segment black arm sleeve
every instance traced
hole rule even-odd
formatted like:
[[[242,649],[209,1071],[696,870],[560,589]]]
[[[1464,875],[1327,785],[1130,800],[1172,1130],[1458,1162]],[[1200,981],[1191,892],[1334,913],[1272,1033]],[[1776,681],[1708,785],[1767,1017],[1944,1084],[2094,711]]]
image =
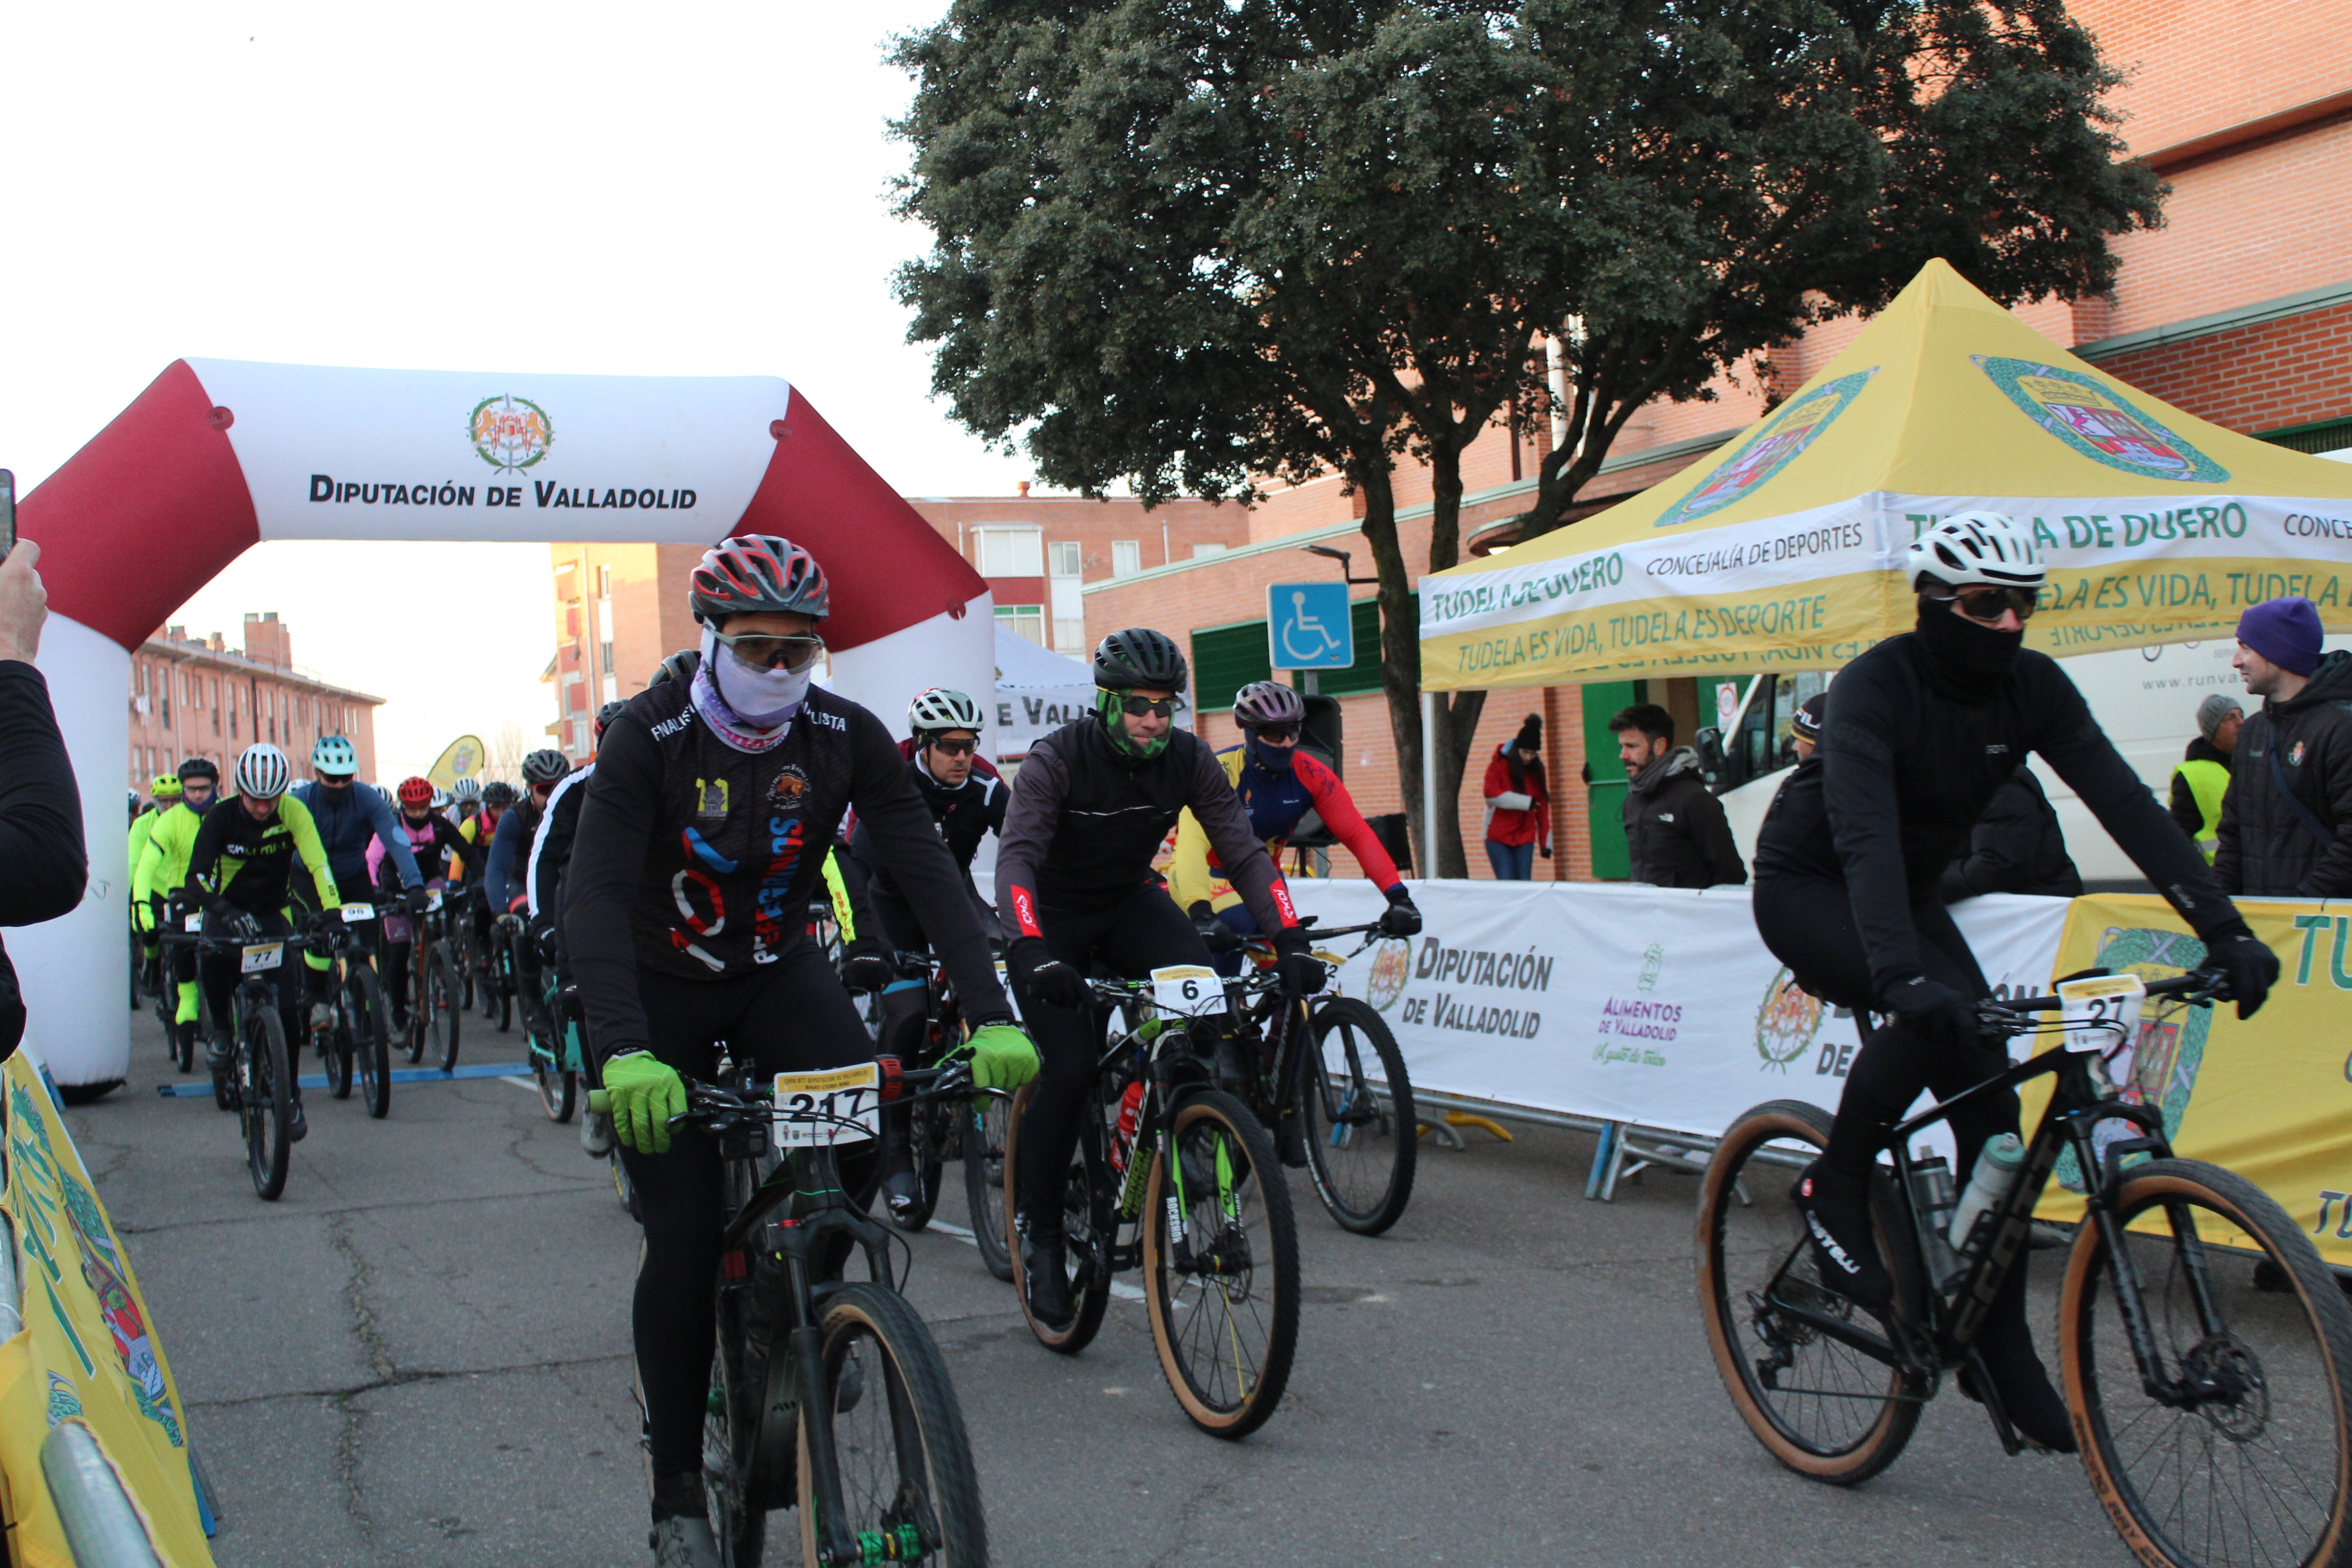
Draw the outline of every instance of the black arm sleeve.
[[[188,889],[188,900],[201,905],[208,901],[220,892],[210,884],[215,875],[231,821],[226,813],[243,810],[233,799],[216,801],[200,824],[193,840],[184,889]]]
[[[2028,786],[2013,779],[1997,794],[1971,832],[1969,853],[1950,865],[1941,878],[1941,895],[1947,904],[1991,892],[2022,891],[2031,879],[2041,826],[2040,815]]]
[[[2046,759],[2120,847],[2201,939],[2243,925],[2210,867],[2131,769],[2096,723],[2073,682],[2053,665],[2049,671],[2054,679],[2033,750]]]
[[[1719,798],[1701,788],[1693,795],[1691,833],[1709,887],[1745,885],[1748,874]]]
[[[2326,793],[2327,809],[2335,823],[2335,837],[2296,889],[2296,896],[2304,898],[2341,898],[2352,889],[2352,736],[2340,727],[2331,726],[2318,731],[2318,775]]]
[[[552,918],[559,910],[558,889],[575,840],[580,812],[587,788],[594,780],[593,773],[586,783],[561,792],[551,806],[541,840],[531,848],[527,868],[530,884],[528,890],[530,907],[545,918]]]
[[[625,712],[615,719],[604,738],[580,816],[562,913],[563,941],[581,994],[591,1042],[600,1062],[621,1052],[649,1047],[649,1032],[638,990],[631,918],[655,823],[660,819],[661,758],[644,720]]]
[[[1922,973],[1912,920],[1894,767],[1895,750],[1906,739],[1906,714],[1916,723],[1916,706],[1885,689],[1882,670],[1851,665],[1830,688],[1821,752],[1822,795],[1874,992],[1881,994],[1894,983]]]
[[[1067,770],[1062,759],[1046,744],[1033,745],[1013,782],[1000,839],[996,873],[996,908],[1006,942],[1042,934],[1036,924],[1035,896],[1039,871],[1056,830],[1067,793]]]
[[[907,901],[952,982],[966,1018],[975,1021],[1009,1018],[1013,1014],[996,973],[987,935],[964,889],[964,877],[953,861],[908,773],[907,762],[878,719],[858,709],[851,716],[852,777],[851,802],[859,817],[859,833]],[[860,934],[881,939],[879,929],[866,933],[860,910]]]
[[[1251,826],[1247,813],[1213,750],[1203,742],[1192,746],[1194,761],[1188,805],[1203,829],[1230,884],[1242,897],[1262,931],[1271,935],[1298,924],[1286,884]]]
[[[79,904],[88,879],[88,859],[78,786],[42,675],[29,663],[0,660],[0,756],[7,760],[0,769],[0,926],[29,925],[63,916]]]

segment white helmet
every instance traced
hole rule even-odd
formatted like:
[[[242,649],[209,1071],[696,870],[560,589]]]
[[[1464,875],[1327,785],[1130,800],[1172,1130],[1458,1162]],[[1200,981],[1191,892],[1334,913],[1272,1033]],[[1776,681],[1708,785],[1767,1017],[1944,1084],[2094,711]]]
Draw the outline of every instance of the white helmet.
[[[248,747],[240,757],[235,772],[235,780],[239,794],[257,799],[274,799],[285,793],[291,780],[291,769],[285,753],[274,744],[259,742]]]
[[[446,811],[451,805],[453,798],[446,790],[436,787],[433,791],[428,808],[435,812]]]
[[[1915,593],[1926,579],[1953,589],[1975,586],[2038,589],[2044,582],[2044,570],[2037,558],[2030,531],[2004,513],[1972,510],[1946,518],[1922,532],[1909,547],[1906,557],[1906,575]]]
[[[983,727],[982,713],[976,700],[964,693],[946,688],[932,688],[919,694],[910,704],[908,716],[911,731],[919,734],[953,730],[968,730],[977,734]]]
[[[453,798],[459,803],[479,803],[482,794],[482,787],[478,780],[469,776],[457,780],[452,791]]]

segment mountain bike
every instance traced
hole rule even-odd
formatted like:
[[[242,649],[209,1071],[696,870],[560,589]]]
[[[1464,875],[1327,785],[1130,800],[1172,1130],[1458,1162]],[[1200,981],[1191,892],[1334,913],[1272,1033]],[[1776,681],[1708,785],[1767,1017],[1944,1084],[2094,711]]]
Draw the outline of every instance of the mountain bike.
[[[507,1033],[511,1026],[518,984],[511,931],[495,915],[490,921],[486,943],[481,949],[478,994],[483,1016],[498,1033]]]
[[[1281,994],[1271,941],[1255,937],[1246,943],[1255,971],[1226,984],[1229,1001],[1255,1069],[1250,1100],[1252,1111],[1276,1131],[1277,1152],[1286,1165],[1305,1164],[1317,1194],[1336,1223],[1357,1235],[1379,1235],[1393,1226],[1410,1202],[1416,1169],[1418,1133],[1412,1087],[1400,1047],[1381,1014],[1361,1000],[1329,994],[1304,1002]],[[1328,941],[1360,934],[1365,940],[1349,955],[1319,950],[1317,955],[1333,971],[1381,939],[1378,922],[1313,932]]]
[[[425,913],[412,920],[414,932],[409,961],[411,1005],[406,1041],[407,1058],[412,1065],[423,1060],[428,1049],[444,1072],[453,1070],[457,1059],[461,1020],[466,1004],[459,974],[459,946],[451,933],[453,922],[445,889],[428,888]]]
[[[1889,1308],[1874,1314],[1827,1289],[1816,1274],[1790,1190],[1792,1173],[1825,1144],[1831,1113],[1795,1100],[1770,1101],[1744,1113],[1723,1136],[1699,1191],[1698,1284],[1711,1349],[1736,1408],[1769,1453],[1796,1472],[1830,1484],[1858,1484],[1894,1462],[1948,1371],[1983,1404],[2006,1452],[2021,1449],[1973,1343],[1990,1304],[2026,1248],[2035,1207],[2053,1171],[2083,1189],[2087,1208],[2068,1251],[2058,1314],[2064,1394],[2091,1485],[2125,1542],[2150,1568],[2289,1563],[2336,1568],[2352,1562],[2352,1435],[2345,1378],[2352,1355],[2352,1309],[2301,1228],[2267,1195],[2227,1169],[2172,1156],[2159,1104],[2139,1103],[2116,1084],[2150,1081],[2141,1067],[2166,1079],[2189,1012],[2229,998],[2221,978],[2203,971],[2153,982],[2094,970],[2061,984],[2059,994],[1983,1004],[1989,1030],[2054,1035],[2058,1048],[2045,1050],[1895,1128],[1871,1187],[1874,1228],[1895,1287]],[[1956,1242],[1946,1239],[1952,1184],[1940,1158],[1911,1150],[1911,1138],[1962,1103],[2050,1075],[2054,1088],[2013,1183]],[[2288,1289],[2259,1295],[2251,1274],[2266,1262]],[[2137,1015],[2149,1001],[2162,1005],[2146,1024]]]
[[[153,990],[152,1011],[163,1034],[167,1058],[182,1074],[192,1070],[200,1019],[194,1017],[184,1023],[178,1020],[178,986],[173,973],[167,942],[163,942],[176,931],[194,931],[201,918],[185,912],[173,901],[165,903],[163,919],[158,929],[159,947],[158,984]]]
[[[288,1131],[295,1080],[277,993],[278,974],[286,961],[289,939],[203,935],[200,914],[189,917],[194,930],[163,934],[166,945],[194,945],[199,954],[236,955],[241,977],[232,993],[230,1028],[233,1054],[228,1067],[213,1077],[217,1105],[238,1114],[240,1132],[247,1148],[249,1174],[259,1197],[275,1201],[283,1192],[291,1152]]]
[[[557,980],[555,936],[551,929],[534,937],[526,931],[519,940],[538,942],[544,991],[538,998],[526,998],[523,1010],[528,1058],[542,1107],[551,1121],[567,1124],[574,1111],[579,1083],[584,1068],[585,1017],[576,985],[563,985]]]
[[[726,1568],[759,1564],[772,1510],[797,1508],[802,1562],[813,1565],[915,1563],[980,1568],[989,1557],[979,1484],[959,1404],[939,1350],[919,1316],[898,1292],[888,1230],[848,1204],[834,1142],[872,1140],[877,1106],[906,1097],[959,1097],[971,1091],[966,1068],[903,1071],[888,1060],[826,1072],[782,1075],[761,1086],[721,1065],[729,1085],[688,1083],[688,1110],[670,1124],[700,1128],[716,1141],[727,1174],[716,1346],[704,1447],[704,1476],[713,1531]],[[838,1277],[852,1252],[862,1252],[870,1279],[851,1282]],[[604,1090],[591,1092],[591,1110],[606,1110]]]
[[[1003,1221],[1001,1141],[998,1144],[996,1187],[988,1188],[982,1171],[980,1194],[974,1191],[974,1164],[966,1154],[968,1130],[984,1121],[983,1105],[998,1106],[996,1126],[1001,1130],[1007,1096],[977,1092],[968,1105],[934,1094],[910,1106],[907,1112],[908,1150],[919,1189],[918,1204],[911,1215],[888,1213],[889,1223],[905,1232],[919,1232],[927,1226],[940,1195],[946,1162],[964,1159],[967,1201],[971,1210],[975,1237],[996,1232]],[[967,1029],[944,965],[930,952],[898,952],[893,955],[894,969],[902,978],[924,981],[927,990],[922,1041],[918,1055],[919,1062],[934,1062],[963,1043]],[[1002,1234],[988,1234],[980,1247],[986,1260],[992,1244],[999,1258],[1004,1253]]]
[[[1237,1439],[1265,1424],[1278,1405],[1292,1366],[1300,1303],[1299,1261],[1290,1194],[1264,1127],[1238,1099],[1213,1087],[1214,1040],[1225,1005],[1222,982],[1205,967],[1176,966],[1142,982],[1097,979],[1090,983],[1097,1002],[1121,1018],[1097,1065],[1097,1088],[1080,1121],[1066,1190],[1064,1229],[1074,1317],[1058,1330],[1030,1314],[1019,1247],[1009,1247],[1017,1293],[1033,1333],[1052,1351],[1073,1355],[1088,1344],[1101,1325],[1114,1273],[1140,1267],[1156,1352],[1171,1391],[1189,1419],[1211,1435]],[[1012,1106],[1004,1159],[1005,1235],[1015,1237],[1021,1121],[1031,1090],[1024,1089]]]
[[[388,1115],[391,1081],[389,1008],[363,933],[359,929],[378,919],[373,905],[346,902],[337,910],[310,915],[306,931],[289,944],[328,958],[334,975],[326,1019],[311,1026],[325,1065],[330,1095],[336,1100],[350,1099],[356,1080],[362,1103],[373,1120]]]

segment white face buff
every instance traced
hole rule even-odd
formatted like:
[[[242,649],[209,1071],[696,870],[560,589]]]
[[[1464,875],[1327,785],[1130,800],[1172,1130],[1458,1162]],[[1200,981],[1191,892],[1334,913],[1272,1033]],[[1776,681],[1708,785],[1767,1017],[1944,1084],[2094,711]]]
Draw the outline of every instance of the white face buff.
[[[741,722],[756,729],[770,729],[792,718],[804,699],[814,675],[814,663],[797,671],[756,668],[741,661],[727,646],[719,642],[714,627],[705,626],[701,641],[704,667],[710,669],[720,698]]]

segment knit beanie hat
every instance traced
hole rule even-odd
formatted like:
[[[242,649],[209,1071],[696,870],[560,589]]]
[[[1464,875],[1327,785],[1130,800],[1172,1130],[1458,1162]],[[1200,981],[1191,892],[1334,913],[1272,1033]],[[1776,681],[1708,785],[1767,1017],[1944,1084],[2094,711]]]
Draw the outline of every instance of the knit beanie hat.
[[[2242,717],[2242,710],[2237,700],[2219,693],[2209,696],[2200,702],[2196,711],[2196,721],[2200,735],[2209,742],[2213,742],[2221,724],[2231,717]]]
[[[1824,692],[1807,699],[1790,717],[1790,730],[1795,738],[1817,744],[1821,739],[1825,710],[1826,696]]]
[[[2316,667],[2322,653],[2323,630],[2315,606],[2306,598],[2294,596],[2271,600],[2252,606],[2242,615],[2237,627],[2237,640],[2274,665],[2299,676],[2309,676]]]
[[[1525,719],[1521,728],[1510,744],[1512,749],[1528,750],[1540,754],[1542,748],[1542,718],[1537,714],[1529,714]]]

